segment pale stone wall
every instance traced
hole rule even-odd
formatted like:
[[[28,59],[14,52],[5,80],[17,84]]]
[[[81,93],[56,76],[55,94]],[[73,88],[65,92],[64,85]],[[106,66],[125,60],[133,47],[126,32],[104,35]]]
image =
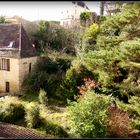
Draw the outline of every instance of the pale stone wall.
[[[21,59],[13,58],[7,58],[5,59],[10,59],[10,71],[2,70],[0,70],[0,93],[4,93],[6,88],[6,82],[9,82],[10,84],[10,94],[18,92],[21,90],[21,87],[24,80],[25,76],[29,74],[29,63],[31,63],[31,72],[33,72],[36,66],[37,62],[40,59],[37,57],[30,57],[28,58],[19,58]],[[1,57],[4,58],[6,57]]]
[[[19,81],[20,91],[22,87],[22,84],[25,78],[29,73],[29,65],[31,62],[31,72],[33,72],[36,67],[37,62],[39,59],[39,57],[35,56],[37,57],[32,57],[19,59]]]
[[[10,82],[10,90],[11,92],[15,92],[19,90],[19,60],[17,59],[11,58],[7,58],[5,59],[10,59],[10,71],[2,70],[0,70],[0,92],[5,92],[6,86],[6,82]],[[2,58],[4,58],[3,56]]]
[[[86,10],[86,5],[84,8],[78,5],[76,4],[78,3],[74,4],[71,2],[67,3],[69,4],[68,8],[62,11],[61,14],[61,18],[60,25],[64,26],[65,27],[70,27],[71,25],[71,27],[75,25],[79,25],[80,24],[80,20],[78,19],[80,19],[80,15],[81,13],[87,11],[91,11],[87,9]]]

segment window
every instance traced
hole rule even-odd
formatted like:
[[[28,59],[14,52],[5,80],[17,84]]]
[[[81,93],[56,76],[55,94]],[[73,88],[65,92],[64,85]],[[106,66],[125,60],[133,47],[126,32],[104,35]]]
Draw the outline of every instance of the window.
[[[3,58],[2,57],[0,66],[1,70],[5,70],[10,71],[10,59],[7,59]]]
[[[31,63],[29,63],[29,73],[31,73]]]
[[[6,92],[10,92],[10,83],[8,82],[6,82],[6,86],[5,90]]]

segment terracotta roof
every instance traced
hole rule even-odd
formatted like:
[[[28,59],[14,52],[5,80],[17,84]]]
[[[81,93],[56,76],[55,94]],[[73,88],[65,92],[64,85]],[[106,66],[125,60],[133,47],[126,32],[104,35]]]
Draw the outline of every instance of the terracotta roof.
[[[43,134],[33,129],[31,129],[15,125],[6,123],[0,122],[0,139],[46,139],[46,136]]]
[[[0,24],[0,56],[19,57],[27,57],[34,56],[36,55],[36,51],[33,47],[26,33],[26,32],[21,24]]]

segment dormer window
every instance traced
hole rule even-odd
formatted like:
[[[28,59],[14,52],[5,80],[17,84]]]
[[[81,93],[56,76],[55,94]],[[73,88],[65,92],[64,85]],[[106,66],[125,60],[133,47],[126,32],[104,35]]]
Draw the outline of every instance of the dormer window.
[[[15,41],[11,41],[7,47],[10,48],[12,48],[14,45]]]

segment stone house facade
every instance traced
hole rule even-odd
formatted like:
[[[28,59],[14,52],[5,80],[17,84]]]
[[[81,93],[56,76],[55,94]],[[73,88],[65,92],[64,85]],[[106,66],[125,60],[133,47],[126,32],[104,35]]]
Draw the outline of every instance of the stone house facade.
[[[38,60],[39,60],[39,58],[35,49],[32,45],[24,29],[21,24],[0,24],[0,93],[8,93],[12,94],[13,93],[17,93],[20,91],[22,91],[22,86],[25,76],[34,71],[35,68]]]
[[[75,26],[79,26],[80,22],[80,15],[81,13],[86,11],[90,11],[86,4],[84,2],[80,1],[73,1],[68,3],[68,8],[67,8],[61,12],[61,18],[60,25],[67,28]]]

